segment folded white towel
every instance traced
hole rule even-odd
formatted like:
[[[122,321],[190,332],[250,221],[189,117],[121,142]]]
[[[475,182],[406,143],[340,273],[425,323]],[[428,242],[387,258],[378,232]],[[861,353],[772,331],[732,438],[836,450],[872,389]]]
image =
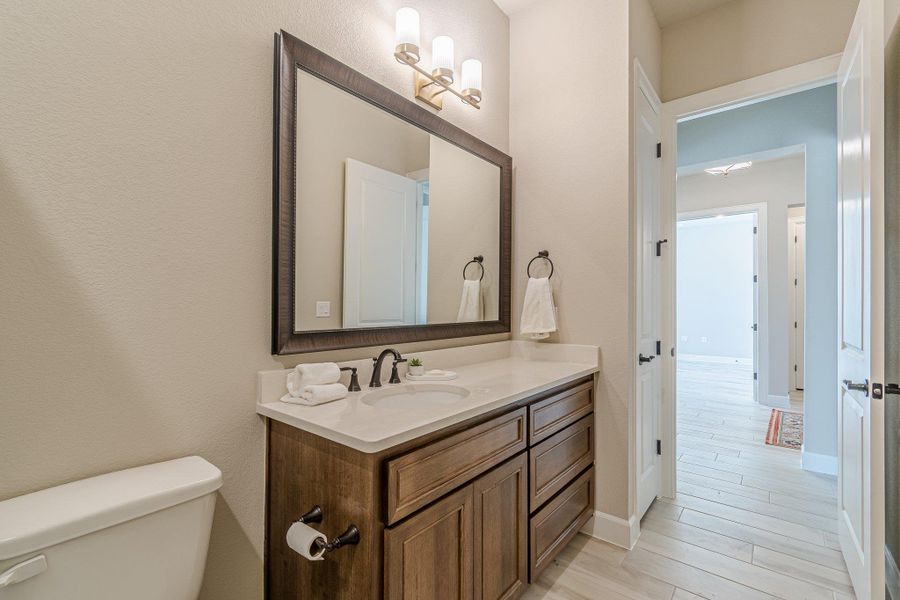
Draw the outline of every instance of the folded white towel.
[[[309,406],[314,406],[330,402],[341,399],[347,396],[348,390],[345,385],[338,383],[332,383],[330,384],[315,384],[307,386],[300,397],[295,397],[290,394],[284,395],[280,400],[284,402]]]
[[[289,373],[287,379],[287,389],[291,396],[296,397],[300,397],[308,386],[335,383],[339,381],[341,374],[340,369],[336,363],[312,363],[297,365],[294,370]]]
[[[458,311],[457,322],[471,322],[483,320],[483,310],[481,284],[481,280],[472,280],[464,279],[460,303]]]
[[[530,339],[543,339],[549,337],[549,334],[557,330],[556,312],[549,278],[529,278],[527,285],[520,323],[520,333]]]

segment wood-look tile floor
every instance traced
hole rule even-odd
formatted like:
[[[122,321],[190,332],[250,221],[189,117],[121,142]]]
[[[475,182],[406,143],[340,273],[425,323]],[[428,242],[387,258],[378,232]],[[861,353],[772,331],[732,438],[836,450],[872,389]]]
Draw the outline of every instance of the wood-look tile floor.
[[[528,600],[620,599],[641,600],[847,600],[855,597],[837,544],[836,479],[801,470],[799,451],[764,445],[770,409],[753,403],[751,367],[679,361],[678,369],[678,492],[675,499],[658,499],[641,522],[642,533],[634,549],[627,551],[580,534],[523,596]],[[802,397],[792,397],[793,410],[802,410]]]

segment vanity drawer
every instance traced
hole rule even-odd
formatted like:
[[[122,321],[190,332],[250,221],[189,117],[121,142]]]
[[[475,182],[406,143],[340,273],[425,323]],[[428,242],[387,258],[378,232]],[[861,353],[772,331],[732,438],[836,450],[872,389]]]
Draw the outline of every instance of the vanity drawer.
[[[529,406],[529,443],[533,444],[542,440],[580,419],[593,411],[593,380],[565,390]]]
[[[565,486],[587,467],[594,462],[594,432],[593,413],[571,426],[546,439],[529,450],[530,481],[529,488],[531,509],[535,510]]]
[[[530,519],[530,582],[536,581],[543,570],[553,559],[573,538],[592,515],[594,503],[594,487],[593,466],[573,482]]]
[[[387,522],[391,524],[419,509],[526,448],[526,409],[523,407],[467,430],[442,439],[389,461],[387,465]]]

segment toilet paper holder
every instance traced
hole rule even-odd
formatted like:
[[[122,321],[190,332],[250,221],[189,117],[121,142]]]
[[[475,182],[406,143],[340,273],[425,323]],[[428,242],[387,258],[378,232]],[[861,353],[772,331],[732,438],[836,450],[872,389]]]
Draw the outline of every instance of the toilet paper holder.
[[[308,524],[315,523],[321,523],[323,520],[323,511],[319,505],[315,505],[314,507],[304,514],[299,517],[296,522]]]
[[[357,545],[360,541],[361,537],[360,530],[352,523],[342,534],[327,543],[325,547],[325,553],[328,553],[348,545]],[[315,505],[314,507],[299,517],[297,521],[308,525],[312,523],[322,523],[324,517],[323,511],[319,505]]]

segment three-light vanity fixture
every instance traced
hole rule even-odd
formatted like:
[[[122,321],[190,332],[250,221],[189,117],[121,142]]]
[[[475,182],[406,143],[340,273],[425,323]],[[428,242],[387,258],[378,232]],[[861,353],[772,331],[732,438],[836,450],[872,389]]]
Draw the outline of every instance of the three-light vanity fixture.
[[[419,15],[415,9],[404,7],[396,13],[396,44],[394,56],[398,61],[414,69],[415,87],[415,97],[436,109],[441,110],[443,94],[448,91],[465,103],[479,110],[482,97],[482,63],[475,59],[467,59],[461,63],[461,92],[451,87],[454,82],[454,42],[449,36],[437,36],[432,42],[432,68],[430,72],[418,65],[420,58],[419,52],[420,40]]]

